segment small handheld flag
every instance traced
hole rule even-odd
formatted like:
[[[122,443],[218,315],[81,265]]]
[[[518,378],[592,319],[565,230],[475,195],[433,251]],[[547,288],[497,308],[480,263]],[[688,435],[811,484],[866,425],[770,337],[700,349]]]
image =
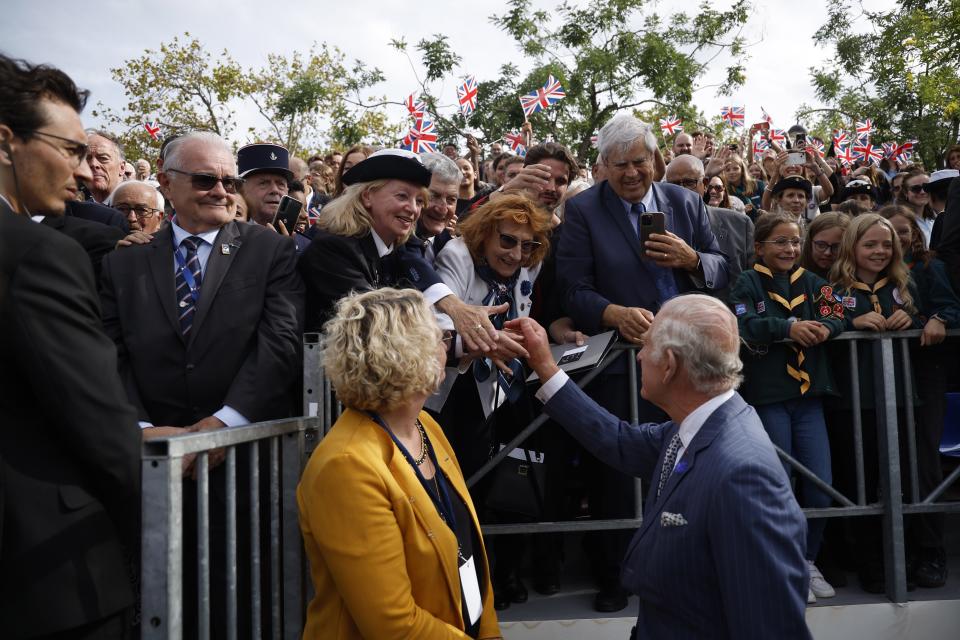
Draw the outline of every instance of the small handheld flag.
[[[524,115],[527,117],[553,104],[566,97],[566,95],[559,81],[550,75],[545,85],[530,93],[520,97],[520,101]]]
[[[468,116],[476,110],[477,105],[478,85],[474,76],[471,75],[466,78],[463,84],[457,87],[458,100],[460,109],[464,116]]]

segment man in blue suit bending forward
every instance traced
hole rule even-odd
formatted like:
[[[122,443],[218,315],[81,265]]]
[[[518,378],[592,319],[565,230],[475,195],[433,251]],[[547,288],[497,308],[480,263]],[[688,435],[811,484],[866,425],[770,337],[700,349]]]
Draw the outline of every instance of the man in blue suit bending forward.
[[[772,445],[756,413],[735,390],[740,381],[739,337],[735,317],[719,300],[695,293],[667,301],[653,320],[638,358],[642,371],[642,397],[662,408],[672,420],[661,424],[632,424],[622,421],[588,398],[554,363],[544,330],[529,318],[513,321],[514,329],[522,332],[530,364],[544,382],[537,394],[546,411],[596,457],[624,473],[651,481],[651,494],[645,505],[642,525],[632,539],[622,564],[621,585],[641,599],[634,637],[638,639],[807,639],[811,637],[804,618],[809,577],[804,555],[806,523]]]

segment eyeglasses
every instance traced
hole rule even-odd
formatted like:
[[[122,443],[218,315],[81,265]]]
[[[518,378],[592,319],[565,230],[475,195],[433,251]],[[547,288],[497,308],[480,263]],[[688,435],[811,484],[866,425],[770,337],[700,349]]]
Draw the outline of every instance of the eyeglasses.
[[[531,255],[533,251],[540,247],[542,243],[538,241],[521,241],[517,238],[511,235],[502,233],[498,231],[500,247],[506,250],[511,250],[520,245],[521,255],[526,256]]]
[[[679,186],[681,186],[688,189],[692,189],[701,183],[701,179],[688,178],[672,181],[669,183]]]
[[[225,176],[221,177],[208,174],[187,172],[175,169],[169,169],[165,168],[164,173],[176,173],[190,177],[193,188],[199,191],[209,191],[215,188],[217,182],[222,182],[225,191],[230,194],[236,194],[245,181],[243,178]]]
[[[55,144],[43,139],[40,140],[55,148],[67,159],[71,159],[75,162],[74,168],[78,166],[86,157],[89,149],[89,145],[72,139],[49,133],[40,131],[33,131],[26,137],[33,136],[42,136],[62,141],[68,143],[67,147]]]
[[[788,245],[794,248],[799,248],[803,242],[799,237],[789,238],[782,237],[772,240],[758,241],[761,243],[765,243],[774,244],[779,249],[785,249]]]
[[[916,185],[912,185],[906,188],[910,193],[918,194],[924,191],[923,184],[918,184]]]
[[[161,209],[152,208],[138,205],[134,206],[124,204],[116,205],[114,208],[121,212],[127,217],[132,210],[138,219],[150,219],[153,215],[161,213]]]
[[[812,243],[814,249],[821,253],[825,253],[838,254],[840,247],[840,243],[828,243],[824,241],[816,241],[815,239]]]
[[[453,332],[448,330],[443,330],[440,340],[444,345],[448,350],[453,340]]]
[[[708,191],[713,192],[721,192],[725,190],[724,186],[722,185],[709,185],[708,187]]]

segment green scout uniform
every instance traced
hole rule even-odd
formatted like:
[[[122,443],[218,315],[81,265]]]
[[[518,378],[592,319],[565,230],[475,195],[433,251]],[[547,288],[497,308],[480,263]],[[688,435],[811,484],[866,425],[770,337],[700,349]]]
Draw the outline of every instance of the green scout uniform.
[[[730,305],[737,317],[740,335],[749,344],[741,349],[744,368],[744,383],[739,391],[750,404],[757,405],[782,402],[803,397],[821,396],[835,393],[835,388],[825,352],[820,345],[803,349],[798,344],[778,342],[789,338],[790,318],[819,321],[829,328],[831,338],[843,330],[843,308],[826,281],[815,274],[799,267],[787,274],[773,274],[759,262],[754,269],[741,274],[730,293]]]
[[[845,317],[845,331],[856,331],[853,322],[855,318],[875,310],[886,318],[901,307],[899,290],[883,276],[871,287],[863,283],[848,290],[841,290],[835,285],[836,294],[840,295]],[[872,340],[859,340],[857,345],[858,372],[862,409],[873,409],[875,400],[874,380],[875,370]],[[838,409],[852,409],[852,392],[849,359],[849,344],[845,341],[833,344],[830,350],[832,362],[835,369],[840,397],[833,406]],[[895,348],[894,356],[896,380],[897,406],[905,406],[904,387],[904,373],[899,348]],[[912,278],[907,285],[916,306],[920,305],[921,297]],[[911,329],[921,329],[923,324],[919,315],[913,314]]]
[[[954,329],[960,326],[960,299],[954,291],[949,280],[944,263],[940,259],[933,258],[926,264],[922,261],[915,262],[908,255],[904,260],[911,269],[911,276],[915,282],[919,293],[918,307],[924,323],[935,314],[944,322],[946,329]]]

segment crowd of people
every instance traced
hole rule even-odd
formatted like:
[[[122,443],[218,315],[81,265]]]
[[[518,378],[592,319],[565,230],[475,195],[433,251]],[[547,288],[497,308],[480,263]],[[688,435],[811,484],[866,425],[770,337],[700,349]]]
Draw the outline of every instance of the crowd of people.
[[[886,589],[877,518],[804,519],[799,507],[828,508],[833,499],[774,452],[774,445],[846,496],[856,495],[853,397],[859,394],[866,500],[878,500],[877,402],[872,349],[862,347],[853,372],[846,347],[830,340],[845,331],[922,331],[897,371],[899,424],[907,423],[905,388],[913,389],[920,494],[929,494],[943,479],[939,450],[947,393],[957,382],[956,345],[945,336],[960,323],[960,146],[952,147],[937,170],[895,160],[846,166],[797,137],[754,158],[750,136],[728,142],[709,132],[679,133],[662,149],[650,125],[625,112],[612,117],[598,133],[598,156],[591,164],[557,141],[533,142],[522,157],[469,137],[427,154],[361,145],[304,159],[269,141],[234,148],[214,132],[184,131],[165,139],[157,158],[128,162],[115,136],[80,124],[87,96],[60,70],[0,56],[0,412],[6,425],[0,447],[0,618],[9,637],[121,638],[136,630],[140,442],[299,415],[303,333],[322,332],[325,370],[345,411],[313,454],[298,489],[301,524],[315,592],[307,613],[305,637],[501,637],[495,612],[528,600],[527,582],[542,595],[560,591],[568,548],[561,534],[497,537],[485,545],[479,523],[636,517],[636,477],[645,491],[642,529],[615,529],[584,535],[583,548],[596,579],[596,610],[622,611],[631,592],[641,598],[635,637],[808,637],[803,604],[833,596],[852,570],[869,593]],[[547,343],[580,345],[607,330],[639,350],[640,375],[620,356],[580,391],[557,366]],[[908,584],[937,589],[948,579],[943,515],[923,513],[907,521]],[[490,473],[468,489],[466,481],[541,412],[551,420],[515,453],[538,471],[519,488]],[[223,451],[209,453],[212,545],[225,544]],[[184,628],[196,625],[196,541],[184,544]],[[226,613],[223,560],[211,558],[211,616],[218,621]],[[198,468],[192,456],[184,464],[185,483],[195,483]],[[260,637],[246,621],[240,636]]]

